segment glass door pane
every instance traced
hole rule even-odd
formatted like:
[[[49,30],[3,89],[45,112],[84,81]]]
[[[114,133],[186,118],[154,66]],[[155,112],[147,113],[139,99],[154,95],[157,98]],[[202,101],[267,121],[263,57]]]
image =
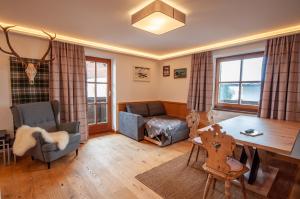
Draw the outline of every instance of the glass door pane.
[[[86,70],[87,78],[87,82],[95,82],[95,62],[93,61],[86,61]]]
[[[106,123],[107,121],[107,104],[98,104],[97,107],[97,123]]]
[[[97,123],[95,121],[96,116],[95,113],[95,106],[93,103],[92,105],[88,105],[87,108],[87,118],[88,124],[93,124]]]
[[[107,101],[107,84],[97,84],[97,103],[104,103],[102,102],[106,103]]]
[[[95,103],[95,84],[93,83],[87,83],[87,102],[88,104],[92,104]]]
[[[97,83],[107,83],[107,65],[106,63],[102,63],[98,62],[96,63],[97,77]]]

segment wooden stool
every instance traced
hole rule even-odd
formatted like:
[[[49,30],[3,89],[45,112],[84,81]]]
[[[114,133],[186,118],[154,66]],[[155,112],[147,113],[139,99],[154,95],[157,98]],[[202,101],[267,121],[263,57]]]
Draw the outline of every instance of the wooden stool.
[[[202,147],[207,150],[208,156],[204,165],[203,164],[203,168],[208,174],[208,176],[204,192],[203,199],[206,199],[210,186],[213,180],[213,189],[217,178],[225,182],[225,198],[230,199],[231,196],[230,191],[231,185],[231,181],[238,179],[240,181],[244,198],[246,199],[246,192],[244,182],[244,175],[249,169],[244,165],[238,161],[232,158],[233,152],[236,145],[233,137],[221,132],[222,127],[217,124],[212,125],[213,130],[209,129],[208,131],[203,131],[200,135],[202,142]]]

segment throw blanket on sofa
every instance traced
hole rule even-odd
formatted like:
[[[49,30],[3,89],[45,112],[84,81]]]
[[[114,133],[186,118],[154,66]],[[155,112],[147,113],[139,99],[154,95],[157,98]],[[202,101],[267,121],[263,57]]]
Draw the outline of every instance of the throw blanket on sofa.
[[[155,118],[155,117],[151,119],[146,123],[146,127],[148,134],[149,138],[153,138],[160,135],[168,136],[168,131],[170,131],[172,130],[182,123],[182,121],[178,119],[171,119]]]
[[[57,143],[57,145],[60,150],[64,150],[68,144],[69,142],[69,136],[67,132],[65,131],[61,131],[48,133],[47,131],[41,128],[37,127],[32,127],[24,125],[17,129],[15,141],[13,145],[13,153],[18,156],[23,156],[29,149],[33,148],[36,144],[36,140],[33,136],[33,133],[38,132],[40,132],[44,140],[48,143]]]

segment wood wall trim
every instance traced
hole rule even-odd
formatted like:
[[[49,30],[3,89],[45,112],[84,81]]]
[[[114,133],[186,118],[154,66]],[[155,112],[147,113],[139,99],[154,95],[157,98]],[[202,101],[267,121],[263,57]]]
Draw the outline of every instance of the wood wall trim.
[[[186,103],[179,102],[165,101],[161,101],[163,104],[168,115],[180,118],[185,119],[188,114],[187,105]]]
[[[120,102],[117,104],[117,108],[118,112],[122,111],[126,111],[126,104],[130,103],[134,104],[143,103],[158,102],[159,102],[158,100],[155,100],[151,101],[134,101],[124,102]]]
[[[121,111],[126,111],[126,104],[129,103],[134,103],[132,104],[144,103],[159,102],[163,103],[164,106],[166,110],[167,114],[168,115],[181,118],[185,118],[187,114],[187,107],[186,103],[179,102],[165,101],[154,100],[152,101],[140,101],[122,102],[118,103],[118,112]]]
[[[188,113],[189,113],[187,109],[187,104],[183,102],[165,101],[154,100],[152,101],[142,101],[124,102],[120,102],[117,104],[118,112],[121,111],[126,111],[126,103],[141,103],[158,102],[162,102],[166,110],[167,114],[168,115],[176,117],[183,119],[185,119]],[[216,122],[218,122],[234,117],[241,115],[247,115],[244,113],[240,113],[228,111],[217,111],[216,110],[217,114],[215,118]],[[200,121],[199,128],[202,128],[207,126],[210,125],[210,124],[207,117],[207,113],[205,112],[200,112]]]
[[[143,103],[156,102],[160,102],[164,105],[167,115],[183,119],[185,120],[185,119],[188,114],[187,105],[188,104],[183,102],[165,101],[161,101],[157,100],[155,101],[142,101],[124,102],[119,102],[117,106],[118,110],[118,112],[122,111],[126,111],[126,104],[129,103]],[[200,122],[199,127],[201,128],[206,126],[210,124],[209,123],[207,117],[207,113],[205,112],[201,112],[200,115]]]

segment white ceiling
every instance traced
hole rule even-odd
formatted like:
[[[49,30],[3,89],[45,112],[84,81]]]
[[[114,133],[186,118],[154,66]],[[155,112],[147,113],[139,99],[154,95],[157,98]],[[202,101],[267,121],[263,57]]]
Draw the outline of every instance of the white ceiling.
[[[159,55],[209,44],[237,38],[263,32],[296,25],[300,25],[300,0],[172,0],[166,0],[178,7],[187,14],[187,22],[186,26],[162,35],[155,35],[135,28],[130,25],[130,11],[146,3],[151,2],[150,0],[49,0],[0,0],[0,22],[12,23],[36,29],[42,29],[64,35],[126,48],[134,49],[145,52]]]

